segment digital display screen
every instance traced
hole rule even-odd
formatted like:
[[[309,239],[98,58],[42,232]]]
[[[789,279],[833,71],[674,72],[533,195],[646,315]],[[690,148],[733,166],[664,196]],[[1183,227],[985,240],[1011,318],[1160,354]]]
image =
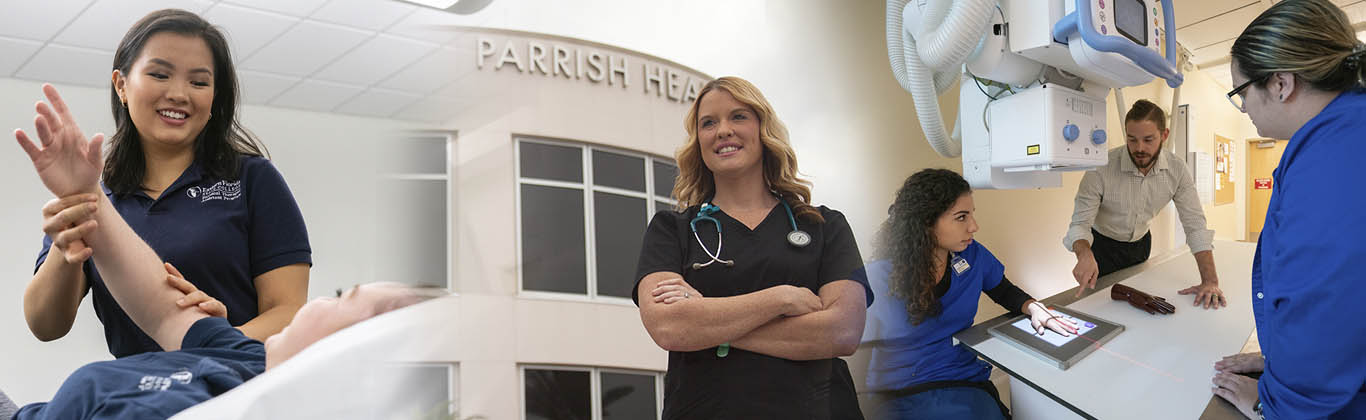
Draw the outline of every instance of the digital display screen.
[[[1123,35],[1139,45],[1147,46],[1147,24],[1146,5],[1143,0],[1115,0],[1114,15],[1116,29]]]
[[[1066,337],[1046,328],[1044,336],[1037,336],[1032,326],[1030,317],[1025,317],[1013,323],[1015,327],[1037,337],[1054,346],[1061,346],[1095,328],[1096,324],[1060,312],[1056,312],[1059,317],[1073,322],[1077,325],[1078,330],[1078,334]]]

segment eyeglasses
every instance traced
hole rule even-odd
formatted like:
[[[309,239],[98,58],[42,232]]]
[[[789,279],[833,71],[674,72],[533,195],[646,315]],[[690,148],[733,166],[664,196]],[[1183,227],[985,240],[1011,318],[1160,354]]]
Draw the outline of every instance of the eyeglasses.
[[[1233,89],[1226,94],[1231,104],[1237,108],[1241,112],[1245,112],[1244,103],[1245,96],[1244,91],[1250,86],[1255,83],[1258,83],[1269,78],[1270,74],[1254,79],[1251,79]]]

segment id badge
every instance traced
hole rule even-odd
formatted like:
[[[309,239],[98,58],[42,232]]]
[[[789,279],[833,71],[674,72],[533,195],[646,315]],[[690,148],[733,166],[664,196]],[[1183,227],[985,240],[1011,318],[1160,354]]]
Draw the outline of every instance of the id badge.
[[[952,266],[956,273],[960,275],[970,268],[969,263],[964,259],[955,255]]]

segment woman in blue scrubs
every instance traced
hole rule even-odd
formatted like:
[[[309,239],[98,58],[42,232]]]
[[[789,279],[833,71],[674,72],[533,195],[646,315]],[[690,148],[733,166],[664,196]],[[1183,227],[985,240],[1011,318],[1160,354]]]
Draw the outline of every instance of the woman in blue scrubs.
[[[1362,89],[1366,70],[1366,45],[1359,41],[1344,12],[1328,0],[1301,0],[1278,2],[1255,19],[1236,40],[1231,51],[1232,91],[1227,95],[1241,111],[1246,112],[1262,137],[1290,139],[1273,174],[1272,194],[1252,267],[1252,303],[1261,353],[1233,355],[1217,363],[1212,391],[1232,403],[1249,418],[1304,419],[1315,418],[1366,419],[1366,321],[1366,288],[1360,287],[1366,279],[1360,264],[1366,260],[1366,247],[1361,241],[1366,232],[1366,195],[1361,194],[1360,162],[1366,152],[1366,93]],[[1259,379],[1241,375],[1260,373]]]
[[[796,157],[787,139],[787,131],[757,88],[742,79],[725,77],[706,83],[683,123],[690,139],[678,152],[679,175],[673,193],[683,211],[659,211],[648,226],[639,259],[635,297],[645,329],[658,345],[670,353],[664,389],[663,419],[863,419],[849,370],[842,357],[854,353],[862,333],[866,304],[871,297],[866,285],[849,279],[852,272],[863,264],[851,230],[841,212],[810,204],[809,184],[797,177]]]
[[[1003,264],[972,235],[978,230],[970,185],[957,173],[944,169],[925,169],[909,177],[900,189],[878,236],[880,258],[856,273],[855,277],[866,277],[877,298],[868,311],[868,340],[872,349],[866,387],[878,397],[874,419],[1001,419],[1007,412],[989,378],[991,367],[961,344],[953,345],[952,335],[972,326],[982,292],[1011,312],[1029,314],[1036,332],[1047,328],[1065,336],[1077,333],[1076,326],[1054,314],[1005,278]]]
[[[236,121],[237,81],[226,39],[220,31],[193,13],[168,9],[148,14],[127,32],[115,53],[110,95],[115,127],[103,165],[103,189],[121,216],[165,261],[181,269],[189,284],[176,284],[190,294],[179,303],[185,307],[196,305],[228,321],[252,339],[263,340],[286,326],[306,298],[311,253],[301,213],[280,173],[262,156],[263,146]],[[103,321],[108,349],[117,358],[161,349],[154,340],[140,330],[111,296],[81,238],[95,228],[87,216],[97,197],[76,195],[55,200],[44,207],[46,237],[24,299],[25,315],[33,335],[44,341],[60,338],[69,331],[82,298],[91,291],[97,316]]]

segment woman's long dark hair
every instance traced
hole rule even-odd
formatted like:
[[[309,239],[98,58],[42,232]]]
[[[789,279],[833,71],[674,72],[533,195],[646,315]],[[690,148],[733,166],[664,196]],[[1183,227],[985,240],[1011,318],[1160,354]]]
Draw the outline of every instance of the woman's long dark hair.
[[[971,192],[971,188],[961,175],[947,169],[925,169],[909,177],[897,193],[895,200],[889,210],[889,216],[878,233],[879,257],[890,261],[892,267],[888,282],[891,295],[905,302],[912,323],[918,325],[928,318],[939,315],[943,309],[934,294],[935,279],[933,273],[936,245],[933,228],[939,218],[963,195]]]
[[[214,68],[214,97],[210,111],[211,117],[196,139],[194,147],[195,160],[209,176],[233,181],[238,178],[239,161],[242,156],[264,156],[264,145],[238,123],[235,112],[238,99],[238,83],[227,41],[221,31],[194,13],[176,9],[166,9],[150,13],[133,25],[123,38],[115,53],[113,68],[127,76],[149,38],[154,34],[168,32],[201,38],[208,46],[213,56]],[[146,163],[140,137],[127,108],[123,105],[115,88],[111,84],[111,104],[116,130],[110,138],[103,176],[104,183],[112,191],[119,194],[132,193],[141,190],[146,170]]]

